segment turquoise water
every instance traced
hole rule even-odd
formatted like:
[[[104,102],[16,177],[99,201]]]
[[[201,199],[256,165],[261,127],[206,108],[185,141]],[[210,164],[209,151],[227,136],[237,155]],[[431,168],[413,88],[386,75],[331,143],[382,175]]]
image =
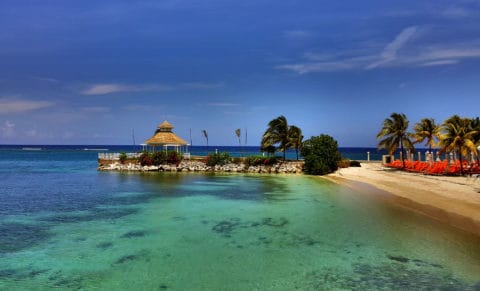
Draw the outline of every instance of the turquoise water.
[[[373,196],[362,194],[316,177],[297,176],[220,175],[150,173],[146,174],[97,173],[95,153],[48,151],[43,152],[0,151],[0,289],[15,290],[33,289],[172,290],[251,290],[418,289],[480,290],[480,239],[417,214],[389,204]]]

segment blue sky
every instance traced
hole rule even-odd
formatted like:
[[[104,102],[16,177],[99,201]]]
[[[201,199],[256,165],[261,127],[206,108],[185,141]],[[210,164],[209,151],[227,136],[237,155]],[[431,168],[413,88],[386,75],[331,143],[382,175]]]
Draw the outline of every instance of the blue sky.
[[[258,145],[268,121],[284,114],[290,123],[301,127],[306,137],[326,133],[336,138],[341,146],[377,146],[376,135],[383,120],[393,112],[405,112],[412,125],[426,116],[441,121],[454,114],[470,117],[479,116],[480,68],[480,1],[256,1],[176,0],[154,1],[17,1],[2,0],[0,7],[0,144],[131,144],[133,128],[138,143],[150,137],[158,124],[167,119],[175,126],[175,132],[187,140],[191,128],[193,145],[205,145],[201,130],[207,129],[210,145],[236,145],[235,128],[248,129],[248,145]]]

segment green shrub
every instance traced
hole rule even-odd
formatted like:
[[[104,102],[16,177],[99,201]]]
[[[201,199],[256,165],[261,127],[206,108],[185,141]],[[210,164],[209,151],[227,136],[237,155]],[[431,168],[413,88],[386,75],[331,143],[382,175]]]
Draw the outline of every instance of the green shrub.
[[[361,165],[359,161],[352,160],[354,161],[350,161],[350,165],[348,166],[353,167],[361,167]]]
[[[206,158],[205,162],[207,166],[224,165],[228,163],[232,162],[232,158],[230,156],[227,152],[223,152],[219,153],[215,153],[209,154]]]
[[[173,164],[177,165],[181,162],[182,158],[182,155],[179,153],[175,151],[169,151],[166,156],[166,162],[169,164]]]
[[[336,140],[332,137],[328,135],[323,134],[319,136],[313,136],[308,140],[304,142],[302,150],[302,154],[305,158],[304,171],[307,174],[319,175],[323,175],[334,172],[338,169],[338,162],[342,159],[338,150],[338,144]]]
[[[275,164],[278,162],[279,158],[275,156],[271,157],[257,156],[249,156],[251,157],[247,157],[245,161],[245,164],[247,167],[252,166],[257,166],[261,165],[270,166]]]
[[[338,163],[338,168],[348,168],[350,165],[351,161],[348,159],[341,159]]]
[[[153,165],[157,166],[167,164],[173,164],[177,165],[181,162],[182,158],[181,154],[180,154],[175,151],[167,151],[169,152],[161,151],[160,151],[152,153],[150,152],[143,152],[141,156],[139,157],[139,161],[142,166],[149,166]]]
[[[124,164],[127,159],[127,154],[125,152],[121,152],[119,156],[119,159],[120,163]]]
[[[233,162],[236,164],[240,164],[244,162],[245,159],[240,157],[235,157],[234,159],[233,157]]]
[[[166,164],[167,158],[167,154],[163,151],[159,151],[150,154],[153,161],[153,165],[157,165],[155,166]]]

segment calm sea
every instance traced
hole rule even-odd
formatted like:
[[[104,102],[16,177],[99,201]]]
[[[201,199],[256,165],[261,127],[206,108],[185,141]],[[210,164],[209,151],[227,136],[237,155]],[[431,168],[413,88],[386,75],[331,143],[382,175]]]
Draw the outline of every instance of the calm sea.
[[[374,289],[480,290],[480,239],[384,201],[373,195],[363,194],[317,177],[294,176],[146,173],[97,172],[97,151],[83,149],[102,146],[39,146],[42,150],[8,146],[0,149],[0,290],[75,290],[79,289],[122,290],[302,290],[347,289],[369,290]],[[125,148],[107,147],[111,151],[129,150]],[[365,148],[355,153],[361,155]]]
[[[138,145],[135,146],[131,145],[33,145],[0,145],[0,150],[20,150],[24,149],[28,150],[77,151],[91,151],[93,156],[95,152],[137,152],[142,151],[142,147]],[[235,146],[189,146],[188,151],[192,155],[201,156],[205,156],[209,153],[220,152],[228,152],[231,156],[238,157],[256,155],[262,155],[260,147],[252,146],[241,147]],[[361,147],[343,147],[339,148],[342,157],[354,160],[367,160],[368,152],[370,153],[370,159],[380,161],[386,152],[375,148]],[[290,148],[286,153],[286,157],[290,159],[296,159],[296,152]],[[283,153],[277,153],[280,157]]]

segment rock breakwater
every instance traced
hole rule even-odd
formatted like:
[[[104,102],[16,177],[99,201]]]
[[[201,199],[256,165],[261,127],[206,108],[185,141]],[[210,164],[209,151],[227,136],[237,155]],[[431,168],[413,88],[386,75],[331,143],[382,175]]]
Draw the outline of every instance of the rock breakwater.
[[[220,172],[243,173],[253,173],[276,174],[298,174],[303,173],[303,161],[290,161],[280,162],[271,166],[266,166],[262,165],[258,166],[248,166],[242,163],[238,164],[232,163],[224,165],[208,166],[202,161],[183,161],[177,165],[144,166],[142,166],[138,163],[129,161],[125,163],[115,162],[107,161],[109,162],[103,162],[99,159],[99,164],[98,171],[119,171],[158,172]]]

